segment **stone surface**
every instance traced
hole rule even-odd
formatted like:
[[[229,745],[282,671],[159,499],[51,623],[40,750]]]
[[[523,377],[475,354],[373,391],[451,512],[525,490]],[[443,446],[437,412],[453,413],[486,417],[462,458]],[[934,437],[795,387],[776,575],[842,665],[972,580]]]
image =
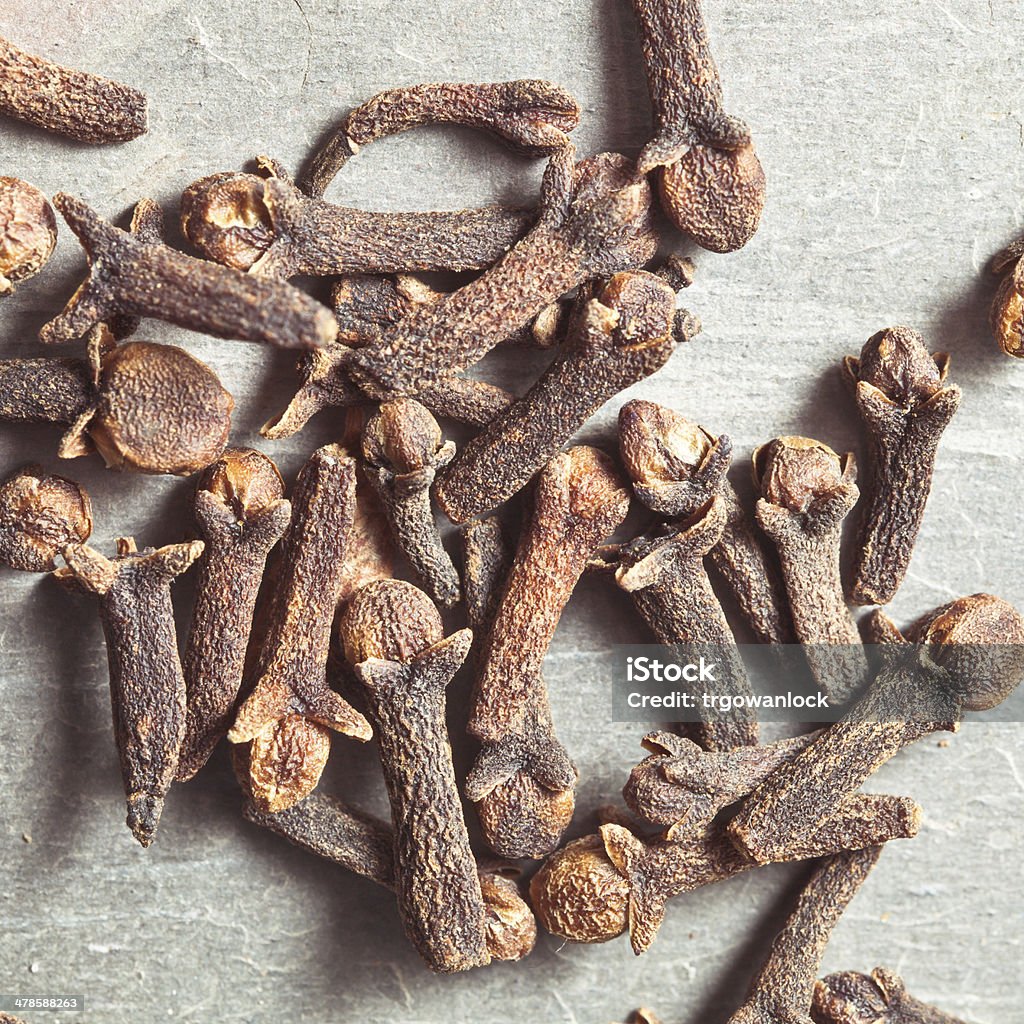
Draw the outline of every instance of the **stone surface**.
[[[940,450],[935,489],[909,576],[892,609],[900,622],[959,594],[990,590],[1024,606],[1024,553],[1019,541],[1024,365],[1000,358],[986,330],[987,258],[1024,228],[1024,121],[1018,0],[953,0],[940,4],[707,1],[712,35],[731,110],[750,120],[770,185],[763,225],[747,249],[730,257],[697,253],[698,276],[685,301],[703,320],[705,333],[653,379],[604,409],[583,436],[606,441],[621,401],[641,395],[673,406],[735,440],[741,488],[751,447],[778,434],[810,433],[842,451],[858,444],[857,418],[840,382],[837,363],[880,327],[903,322],[922,330],[933,349],[950,351],[965,401]],[[90,1024],[167,1020],[202,1024],[242,1022],[607,1022],[649,1005],[671,1024],[728,1018],[807,868],[767,868],[675,902],[653,951],[636,961],[625,939],[589,949],[542,937],[530,960],[448,979],[431,977],[403,938],[391,895],[245,825],[224,750],[195,782],[172,789],[156,846],[144,852],[128,834],[109,716],[105,656],[93,606],[59,592],[50,579],[0,574],[0,993],[85,993],[88,1011],[51,1017]],[[331,120],[383,88],[423,81],[550,77],[574,91],[585,112],[575,138],[581,154],[615,148],[634,154],[648,136],[649,111],[635,27],[626,0],[576,0],[572,3],[285,0],[191,4],[178,0],[4,0],[0,32],[25,48],[141,86],[151,97],[151,133],[122,148],[79,147],[5,120],[0,126],[0,173],[25,177],[50,194],[64,188],[118,218],[142,195],[159,200],[173,226],[180,189],[195,178],[268,152],[295,169]],[[896,967],[915,994],[977,1024],[1022,1021],[1021,858],[1024,851],[1024,777],[1020,724],[968,726],[942,750],[934,737],[903,753],[872,780],[871,789],[914,795],[926,809],[921,837],[890,849],[836,931],[823,970]],[[637,726],[608,724],[606,693],[589,680],[610,644],[647,639],[625,598],[588,580],[571,603],[546,666],[558,728],[582,771],[577,831],[589,830],[588,810],[615,797],[639,751]],[[533,199],[542,168],[467,130],[423,130],[370,146],[340,174],[328,197],[371,209],[425,209]],[[188,532],[189,482],[106,473],[96,458],[59,464],[56,429],[0,426],[0,471],[32,459],[82,480],[94,497],[99,546],[132,532],[144,543],[175,542]],[[254,443],[259,424],[284,404],[294,380],[289,355],[145,323],[139,338],[179,343],[214,367],[237,399],[235,441]],[[0,304],[0,358],[40,354],[36,329],[61,307],[83,272],[82,252],[62,224],[57,253],[47,270]],[[323,785],[364,806],[382,806],[375,752],[339,738]],[[340,421],[326,412],[296,439],[263,445],[289,478]],[[480,370],[522,389],[543,363],[520,355],[491,358]],[[466,684],[451,694],[455,733],[465,717]],[[185,627],[190,583],[177,588]]]

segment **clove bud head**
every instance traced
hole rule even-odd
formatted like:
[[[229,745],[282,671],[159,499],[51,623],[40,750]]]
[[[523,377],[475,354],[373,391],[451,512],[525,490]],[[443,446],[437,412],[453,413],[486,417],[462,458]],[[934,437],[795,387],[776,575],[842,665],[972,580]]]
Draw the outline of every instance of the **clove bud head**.
[[[517,859],[526,856],[541,858],[555,848],[572,821],[575,809],[575,789],[553,789],[542,784],[527,771],[517,771],[512,777],[496,786],[474,803],[486,843],[498,855]]]
[[[130,469],[146,473],[188,475],[206,467],[222,453],[228,440],[233,399],[210,368],[180,348],[144,342],[132,342],[109,350],[102,358],[101,383],[95,415],[88,427],[90,437],[110,468]]]
[[[1024,239],[1020,239],[996,256],[993,261],[992,272],[1003,275],[990,309],[990,324],[993,335],[1004,353],[1009,356],[1024,358]]]
[[[767,501],[796,513],[805,513],[813,503],[829,496],[843,485],[844,466],[840,456],[825,444],[805,437],[788,436],[777,438],[755,450],[753,460],[755,485]]]
[[[400,399],[383,403],[377,413],[370,418],[364,430],[362,444],[364,458],[373,465],[386,467],[399,476],[417,472],[431,465],[442,443],[442,432],[434,416],[420,403],[411,399]]]
[[[695,470],[699,468],[713,447],[715,439],[700,427],[675,411],[645,400],[633,400],[621,408],[618,421],[621,455],[633,483],[652,493],[656,502],[658,489],[667,489],[692,477]]]
[[[596,943],[612,940],[626,931],[630,889],[627,879],[617,870],[608,856],[600,835],[589,835],[568,844],[551,855],[531,881],[530,891],[532,904],[543,926],[551,933],[575,942]]]
[[[49,259],[55,247],[57,227],[53,210],[43,193],[33,185],[13,177],[0,177],[0,295],[12,293],[15,282],[27,279],[39,272]]]
[[[271,217],[264,201],[264,179],[254,174],[235,172],[221,172],[200,179],[186,188],[181,199],[181,224],[183,232],[189,240],[206,258],[242,271],[248,271],[270,247],[276,237]]]
[[[360,589],[351,600],[340,621],[339,631],[346,657],[350,664],[357,665],[372,658],[396,662],[408,662],[423,650],[439,642],[443,637],[443,624],[437,608],[428,596],[410,583],[391,579],[375,581]]]
[[[918,332],[906,327],[899,326],[881,331],[869,338],[862,350],[859,360],[851,360],[848,365],[857,379],[871,385],[896,405],[911,408],[925,403],[941,388],[945,372],[945,356],[940,357],[941,362],[928,351],[923,338]]]
[[[677,227],[704,248],[714,252],[732,252],[746,244],[757,230],[765,202],[765,174],[753,146],[750,142],[735,148],[720,148],[700,143],[692,146],[680,160],[660,170],[659,190],[663,208]]]
[[[492,959],[506,961],[518,961],[530,954],[535,946],[537,932],[536,920],[533,912],[522,896],[514,879],[503,873],[501,868],[490,869],[481,866],[479,874],[485,912],[486,946]]]
[[[290,714],[270,724],[252,740],[249,755],[249,786],[253,803],[263,813],[277,813],[287,809],[311,792],[318,783],[329,757],[331,742],[330,729],[299,714]]]
[[[855,972],[835,973],[815,982],[810,1018],[817,1024],[875,1024],[889,1019],[897,1005],[905,995],[905,987],[902,979],[884,968],[877,968],[868,975]]]
[[[84,543],[91,534],[93,525],[90,499],[85,489],[75,482],[59,476],[45,476],[41,467],[33,465],[24,468],[0,484],[0,563],[19,570],[31,572],[49,572],[56,568],[55,558],[67,545]]]
[[[913,642],[928,645],[938,645],[940,649],[931,651],[931,656],[952,678],[960,689],[966,711],[983,711],[997,706],[1015,690],[1024,676],[1024,616],[1007,601],[989,594],[975,594],[944,605],[921,619],[907,631],[907,638]]]
[[[284,485],[280,473],[272,460],[257,450],[249,448],[232,448],[226,450],[220,458],[206,468],[199,478],[197,489],[211,492],[229,507],[240,521],[264,511],[272,504],[283,497]]]

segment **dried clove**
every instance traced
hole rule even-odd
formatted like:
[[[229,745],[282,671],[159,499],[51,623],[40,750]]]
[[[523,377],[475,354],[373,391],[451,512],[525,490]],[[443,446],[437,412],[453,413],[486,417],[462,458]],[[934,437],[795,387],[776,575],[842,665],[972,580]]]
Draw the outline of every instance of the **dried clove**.
[[[350,534],[355,510],[356,462],[336,444],[317,449],[299,472],[291,494],[291,522],[283,540],[281,561],[255,673],[256,685],[241,707],[227,738],[233,743],[251,742],[250,785],[256,807],[269,812],[283,811],[313,790],[318,782],[330,750],[330,729],[366,742],[372,735],[368,721],[327,685],[327,666],[332,626],[350,553]]]
[[[394,833],[391,827],[378,819],[354,810],[335,798],[317,791],[287,810],[274,815],[261,812],[249,801],[242,810],[247,820],[275,832],[301,848],[332,861],[389,889],[396,889],[394,854]],[[483,860],[477,867],[485,907],[486,947],[492,960],[519,961],[532,952],[536,939],[536,922],[532,911],[520,894],[513,877],[519,872],[510,864]]]
[[[564,89],[545,80],[519,80],[480,84],[443,82],[416,85],[384,91],[355,109],[330,133],[313,158],[300,184],[307,194],[319,198],[345,163],[365,145],[422,125],[457,124],[484,130],[494,134],[527,155],[542,156],[568,144],[567,134],[578,126],[580,111],[575,99]]]
[[[853,392],[867,436],[869,481],[865,493],[849,595],[855,604],[886,604],[893,598],[905,577],[930,491],[937,447],[942,433],[960,406],[960,387],[946,383],[950,357],[945,353],[930,355],[920,334],[903,326],[877,332],[866,343],[859,358],[847,357],[843,362],[844,375]]]
[[[964,712],[986,710],[999,704],[1017,687],[1024,673],[1024,617],[1006,602],[992,595],[978,594],[941,606],[915,624],[904,639],[890,623],[892,635],[902,641],[882,647],[886,663],[865,695],[789,764],[782,765],[757,786],[728,827],[735,844],[754,860],[765,863],[794,841],[807,837],[846,795],[855,792],[872,773],[906,745],[938,730],[956,731]]]
[[[574,149],[569,145],[552,156],[544,176],[540,217],[535,227],[496,264],[471,283],[420,308],[366,346],[351,352],[349,371],[354,381],[372,398],[387,398],[415,394],[424,388],[475,363],[512,332],[531,321],[552,302],[586,280],[638,268],[652,258],[657,247],[647,182],[635,179],[630,162],[618,154],[603,153],[574,164]]]
[[[733,845],[723,825],[677,839],[643,840],[621,825],[607,824],[596,834],[577,840],[550,856],[531,883],[531,901],[540,921],[549,931],[570,941],[591,943],[609,941],[629,929],[633,951],[639,954],[649,948],[663,920],[667,899],[758,866]],[[921,809],[910,799],[892,796],[856,794],[833,808],[834,814],[803,840],[795,840],[777,853],[776,861],[795,861],[831,855],[842,851],[877,846],[894,839],[912,838],[919,830]]]
[[[809,879],[785,925],[776,937],[768,955],[751,985],[747,1000],[729,1019],[728,1024],[775,1024],[780,1021],[811,1024],[809,1012],[816,976],[831,934],[843,913],[872,870],[881,853],[881,846],[841,853],[823,862]]]
[[[666,732],[653,732],[644,737],[642,744],[652,754],[634,767],[623,790],[623,796],[628,807],[646,821],[667,827],[666,838],[673,838],[708,827],[719,811],[749,794],[778,766],[789,763],[819,736],[817,732],[780,740],[764,746],[743,746],[727,751],[705,750],[689,739]]]
[[[0,422],[56,422],[70,425],[57,450],[61,458],[74,458],[98,451],[110,468],[160,474],[190,475],[218,458],[227,443],[234,401],[210,368],[178,347],[136,341],[117,346],[107,325],[100,324],[89,333],[88,360],[55,358],[0,361]]]
[[[60,66],[44,58],[26,53],[0,36],[0,113],[82,142],[99,144],[129,141],[145,133],[148,126],[147,99],[142,93],[123,84],[89,73]]]
[[[1020,358],[1024,356],[1024,238],[1021,238],[996,255],[991,262],[992,273],[1003,276],[990,308],[990,325],[994,337],[1004,354]]]
[[[200,565],[193,617],[183,663],[187,694],[186,732],[178,763],[177,780],[188,781],[206,763],[220,739],[226,735],[232,723],[243,676],[254,610],[268,554],[289,526],[291,503],[282,499],[283,484],[274,462],[254,449],[230,449],[202,474],[195,494],[194,512],[205,546]]]
[[[554,734],[541,665],[563,609],[596,546],[625,519],[629,497],[609,458],[594,448],[579,446],[555,457],[538,476],[530,519],[524,527],[496,616],[474,693],[468,731],[484,744],[466,784],[466,794],[477,808],[487,843],[503,857],[541,856],[554,848],[573,814],[576,769]]]
[[[437,471],[449,464],[455,453],[455,445],[450,441],[442,443],[441,429],[428,410],[413,399],[402,399],[383,404],[364,429],[362,443],[367,475],[379,495],[398,546],[432,597],[448,608],[462,600],[459,577],[443,545],[434,520],[430,495]]]
[[[180,748],[185,733],[186,687],[179,657],[170,591],[171,580],[185,572],[204,551],[200,541],[138,551],[132,538],[119,538],[116,557],[111,560],[84,544],[71,544],[62,551],[67,568],[56,571],[59,579],[70,581],[98,597],[108,656],[114,725],[128,810],[126,823],[141,846],[148,847],[154,839],[166,794],[176,774]]]
[[[709,650],[717,663],[716,691],[732,696],[753,695],[728,622],[704,569],[704,557],[720,540],[725,524],[724,501],[716,496],[692,518],[601,552],[597,565],[607,570],[614,570],[615,583],[628,594],[660,643],[678,648],[682,661],[700,660],[702,650]],[[740,707],[729,713],[701,707],[704,718],[695,725],[695,738],[704,748],[723,751],[758,742],[758,721],[751,707]]]
[[[396,888],[406,933],[431,969],[445,974],[487,964],[485,908],[459,796],[445,721],[445,688],[468,654],[473,634],[466,629],[444,639],[440,615],[425,594],[406,582],[378,580],[359,591],[346,608],[340,628],[346,656],[364,685],[378,741],[381,760],[392,809]]]
[[[753,460],[754,483],[760,495],[756,508],[757,522],[777,546],[782,565],[782,572],[796,632],[818,685],[835,705],[843,704],[866,683],[869,670],[856,624],[845,603],[840,572],[841,524],[858,499],[855,459],[851,453],[842,458],[822,443],[804,437],[781,437],[755,450]]]
[[[964,1022],[918,1000],[908,993],[902,979],[892,971],[880,967],[874,969],[870,975],[853,972],[834,973],[815,983],[810,1014],[813,1024],[964,1024]]]
[[[617,273],[581,308],[570,330],[570,340],[560,348],[555,360],[529,391],[470,441],[439,478],[435,492],[439,505],[456,524],[489,510],[518,492],[606,401],[630,385],[651,375],[666,363],[677,344],[673,332],[676,293],[665,281],[645,272]]]
[[[28,465],[0,483],[0,565],[27,572],[49,572],[57,568],[55,557],[68,545],[85,543],[91,534],[93,524],[90,498],[84,487],[64,477],[45,475],[41,466]]]
[[[288,348],[313,348],[330,343],[337,336],[337,324],[327,309],[306,294],[285,283],[254,278],[240,272],[176,252],[157,238],[128,233],[101,219],[86,203],[65,193],[58,193],[52,200],[86,251],[90,270],[87,280],[79,287],[61,314],[42,327],[39,338],[46,343],[72,342],[86,335],[94,326],[117,315],[151,317],[217,337],[266,342]]]
[[[14,292],[14,284],[37,274],[49,260],[55,247],[57,228],[54,213],[48,201],[41,191],[25,181],[12,177],[0,177],[0,296]]]
[[[765,201],[765,177],[746,122],[724,112],[721,82],[711,51],[699,0],[631,0],[641,28],[644,59],[656,125],[656,136],[643,149],[636,166],[641,175],[658,169],[661,205],[678,228],[708,250],[726,253],[740,248],[756,233]]]
[[[726,522],[720,539],[707,554],[711,566],[732,593],[747,625],[760,643],[794,643],[793,627],[777,569],[768,557],[727,475],[733,446],[728,435],[715,437],[674,411],[645,400],[633,400],[622,407],[619,417],[620,450],[637,498],[650,509],[673,520],[694,516],[716,496],[722,500]]]
[[[285,280],[298,275],[327,276],[343,274],[443,270],[457,271],[483,269],[505,254],[521,237],[535,218],[532,211],[493,206],[472,210],[425,213],[379,213],[338,206],[305,195],[266,158],[260,158],[267,177],[239,172],[221,172],[193,182],[182,195],[181,218],[183,232],[206,258],[263,278]]]

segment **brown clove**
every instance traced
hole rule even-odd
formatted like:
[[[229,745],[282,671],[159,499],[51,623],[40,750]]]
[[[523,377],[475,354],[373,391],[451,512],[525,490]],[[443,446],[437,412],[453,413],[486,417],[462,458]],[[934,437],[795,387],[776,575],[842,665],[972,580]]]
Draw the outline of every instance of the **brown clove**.
[[[0,36],[0,113],[81,142],[99,144],[125,142],[144,134],[148,126],[147,99],[141,92],[122,84],[90,73],[61,66],[41,57],[26,53]]]
[[[195,494],[194,512],[205,547],[200,563],[192,622],[183,662],[187,694],[186,732],[177,769],[177,780],[188,781],[204,766],[220,739],[226,735],[232,723],[241,686],[257,595],[262,581],[267,556],[289,525],[292,505],[282,498],[283,484],[274,462],[254,449],[230,449],[202,474]]]
[[[54,213],[48,201],[41,191],[25,181],[12,177],[0,177],[0,296],[13,293],[14,284],[36,275],[49,260],[55,248],[57,229]]]
[[[908,993],[902,979],[892,971],[880,967],[874,969],[870,975],[853,972],[834,973],[815,983],[810,1014],[813,1024],[965,1024],[962,1020],[956,1018],[918,1000]]]
[[[1021,238],[996,255],[991,262],[992,273],[1003,276],[990,307],[990,324],[993,335],[1003,353],[1009,356],[1024,358],[1024,238]]]

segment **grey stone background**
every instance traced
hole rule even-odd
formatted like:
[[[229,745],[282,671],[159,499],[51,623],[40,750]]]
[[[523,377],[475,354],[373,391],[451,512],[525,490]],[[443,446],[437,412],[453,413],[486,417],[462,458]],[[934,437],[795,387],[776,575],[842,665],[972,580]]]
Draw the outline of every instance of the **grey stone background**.
[[[750,448],[780,433],[810,433],[842,451],[858,444],[857,420],[837,374],[838,360],[882,326],[908,322],[951,355],[965,401],[941,448],[935,489],[909,577],[892,610],[900,622],[955,596],[986,589],[1024,606],[1024,555],[1020,544],[1022,367],[999,356],[987,333],[988,257],[1020,232],[1024,218],[1024,88],[1019,55],[1024,6],[1015,0],[708,2],[708,16],[730,108],[751,122],[770,188],[759,235],[735,256],[698,255],[699,277],[685,300],[704,320],[705,333],[634,394],[662,401],[735,439],[741,485]],[[246,825],[223,750],[198,780],[171,792],[157,844],[144,852],[128,834],[109,716],[104,648],[93,607],[59,592],[50,580],[2,572],[0,589],[0,992],[86,994],[88,1012],[59,1018],[101,1024],[128,1022],[534,1021],[603,1024],[646,1004],[672,1024],[727,1019],[808,869],[768,867],[676,901],[650,954],[635,960],[624,938],[600,947],[570,946],[544,935],[530,960],[451,978],[432,978],[403,939],[391,895]],[[135,84],[150,94],[151,133],[123,148],[81,148],[9,122],[0,123],[0,173],[24,176],[48,192],[70,190],[118,218],[142,195],[157,198],[173,221],[180,191],[192,179],[268,152],[295,169],[331,120],[383,88],[429,80],[550,77],[574,91],[585,112],[575,138],[581,154],[612,148],[634,154],[649,135],[649,111],[634,23],[626,0],[426,2],[99,0],[3,0],[0,32],[28,49]],[[916,994],[978,1024],[1024,1021],[1021,935],[1024,786],[1019,724],[968,726],[943,749],[932,739],[904,752],[871,780],[870,789],[912,794],[926,809],[920,837],[891,847],[835,932],[824,969],[897,968]],[[638,753],[639,727],[608,723],[605,692],[592,681],[611,644],[645,638],[627,602],[592,580],[581,585],[562,622],[546,666],[558,728],[582,770],[577,834],[593,827],[588,812],[616,795]],[[378,209],[449,208],[498,200],[533,202],[541,168],[466,130],[423,130],[371,146],[345,169],[329,193],[337,201]],[[129,532],[145,543],[169,543],[188,532],[188,481],[107,474],[96,459],[56,464],[57,429],[0,426],[0,470],[34,459],[83,481],[94,496],[98,547]],[[289,355],[145,324],[141,337],[178,342],[214,367],[237,399],[235,441],[254,443],[258,426],[286,400],[294,379]],[[5,358],[41,354],[35,331],[63,305],[83,271],[83,254],[64,229],[54,262],[0,309],[0,345]],[[339,740],[322,786],[367,806],[382,807],[375,750]],[[266,446],[288,476],[337,430],[338,418],[325,413],[297,438]],[[481,370],[521,388],[538,367],[492,358]],[[618,399],[586,428],[587,438],[609,439]],[[464,718],[466,686],[452,692],[452,722]],[[187,622],[188,582],[177,590]]]

